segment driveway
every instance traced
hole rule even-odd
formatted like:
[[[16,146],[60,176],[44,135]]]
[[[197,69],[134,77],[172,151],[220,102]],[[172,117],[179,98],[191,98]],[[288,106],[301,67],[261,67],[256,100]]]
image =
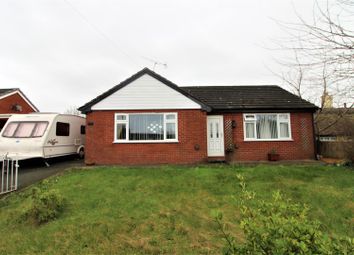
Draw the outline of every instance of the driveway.
[[[43,160],[20,161],[19,164],[18,189],[21,189],[39,181],[64,171],[69,168],[84,166],[84,160],[79,160],[75,157],[69,156],[71,157],[63,157],[49,160],[50,167],[48,167],[45,165]]]

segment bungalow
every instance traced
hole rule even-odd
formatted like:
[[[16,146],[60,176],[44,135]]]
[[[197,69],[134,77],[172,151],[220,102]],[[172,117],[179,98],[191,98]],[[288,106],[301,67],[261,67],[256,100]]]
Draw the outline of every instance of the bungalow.
[[[38,112],[38,110],[32,103],[23,93],[20,89],[16,88],[9,88],[7,89],[0,89],[0,132],[2,128],[3,128],[7,121],[9,117],[13,114],[25,114],[33,112]]]
[[[269,151],[276,151],[281,160],[299,160],[315,158],[315,150],[313,120],[313,113],[317,110],[316,106],[300,98],[277,86],[217,86],[179,87],[165,78],[147,68],[145,68],[79,108],[81,112],[87,115],[86,146],[86,164],[127,164],[195,163],[216,160],[239,161],[253,161],[266,160]]]

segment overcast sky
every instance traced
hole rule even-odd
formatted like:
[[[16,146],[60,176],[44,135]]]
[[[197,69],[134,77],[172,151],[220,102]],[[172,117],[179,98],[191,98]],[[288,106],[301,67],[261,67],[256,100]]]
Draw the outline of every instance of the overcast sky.
[[[41,111],[55,111],[62,112],[73,106],[80,106],[145,67],[153,68],[153,62],[145,58],[154,59],[168,64],[167,68],[158,64],[154,70],[180,86],[195,85],[213,85],[282,84],[281,80],[271,73],[269,69],[277,72],[279,67],[274,60],[279,53],[268,49],[278,39],[284,37],[285,33],[274,20],[291,22],[296,20],[295,9],[305,18],[311,18],[313,3],[309,0],[213,0],[175,0],[140,0],[119,1],[97,0],[0,0],[0,88],[19,87]]]

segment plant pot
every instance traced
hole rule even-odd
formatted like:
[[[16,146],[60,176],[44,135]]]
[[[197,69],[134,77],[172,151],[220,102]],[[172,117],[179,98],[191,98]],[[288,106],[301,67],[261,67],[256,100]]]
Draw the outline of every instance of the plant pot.
[[[280,157],[280,155],[278,154],[273,154],[269,153],[268,156],[268,160],[271,161],[278,161]]]

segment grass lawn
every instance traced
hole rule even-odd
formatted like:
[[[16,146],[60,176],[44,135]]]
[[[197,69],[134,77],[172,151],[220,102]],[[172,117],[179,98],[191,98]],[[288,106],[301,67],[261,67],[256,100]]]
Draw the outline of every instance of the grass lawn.
[[[0,228],[2,232],[0,240],[0,254],[162,254],[218,254],[225,243],[212,216],[213,210],[221,210],[230,229],[232,229],[236,237],[242,240],[242,233],[238,225],[239,211],[235,199],[240,190],[235,175],[241,172],[245,177],[250,189],[255,191],[260,198],[269,199],[273,191],[280,190],[288,197],[296,201],[306,203],[312,208],[310,214],[312,218],[321,220],[327,233],[354,237],[354,172],[352,168],[324,166],[278,166],[261,165],[254,167],[248,167],[217,165],[204,165],[194,167],[186,167],[169,166],[141,168],[103,167],[70,170],[58,177],[51,178],[48,186],[59,190],[66,200],[65,210],[58,219],[40,226],[20,221],[20,216],[29,202],[30,188],[6,197],[0,200]]]

